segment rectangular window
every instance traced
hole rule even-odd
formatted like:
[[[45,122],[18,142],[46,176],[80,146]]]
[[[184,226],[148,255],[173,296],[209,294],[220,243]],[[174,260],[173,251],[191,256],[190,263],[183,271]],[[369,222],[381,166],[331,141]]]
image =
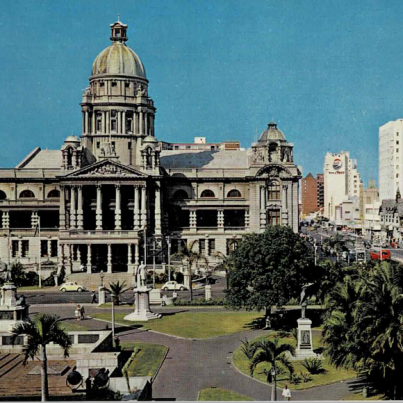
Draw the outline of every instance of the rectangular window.
[[[12,253],[12,257],[17,257],[18,255],[19,243],[20,242],[16,240],[12,240],[12,246],[11,244]]]
[[[215,239],[210,239],[208,240],[209,248],[209,254],[208,252],[209,256],[215,255],[214,254],[216,250],[215,243]]]
[[[200,239],[199,242],[199,252],[204,255],[205,253],[205,249],[206,243],[204,239]]]
[[[397,172],[396,177],[397,178],[399,178],[399,174]]]
[[[117,123],[116,119],[112,119],[111,122],[111,131],[116,131],[117,129]]]
[[[98,119],[100,120],[97,120],[97,124],[96,126],[97,132],[100,132],[102,129],[102,120]]]
[[[130,88],[130,83],[128,82],[125,83],[125,88]]]
[[[129,150],[132,149],[132,144],[130,141],[128,144],[128,148]]]
[[[41,257],[48,257],[48,241],[46,240],[41,240]]]
[[[105,85],[105,83],[104,82],[100,82],[100,87],[104,87]]]
[[[28,257],[29,255],[29,240],[22,240],[22,252],[21,256],[24,257]]]
[[[396,140],[396,145],[399,145],[399,140]]]
[[[96,144],[97,149],[101,148],[100,147],[100,143],[99,140]]]
[[[273,210],[269,211],[269,224],[272,225],[279,225],[280,223],[280,211],[278,210]]]
[[[51,240],[51,257],[57,257],[58,255],[58,240]]]
[[[112,87],[117,87],[117,82],[113,81],[112,83]]]

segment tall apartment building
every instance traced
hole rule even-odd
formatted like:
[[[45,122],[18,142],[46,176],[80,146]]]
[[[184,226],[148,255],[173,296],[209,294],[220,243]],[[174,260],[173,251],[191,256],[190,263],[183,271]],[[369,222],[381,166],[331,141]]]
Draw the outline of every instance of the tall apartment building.
[[[318,206],[319,208],[323,208],[324,206],[324,175],[322,174],[317,174],[317,192]]]
[[[332,221],[335,221],[336,217],[336,207],[340,206],[345,201],[352,197],[357,197],[358,200],[361,199],[362,187],[362,183],[360,175],[357,168],[357,159],[350,159],[350,153],[346,151],[342,151],[339,153],[327,153],[325,157],[324,170],[324,216],[328,218]]]
[[[401,169],[403,161],[402,157],[402,148],[400,143],[403,131],[403,119],[398,119],[398,120],[388,122],[379,128],[379,194],[380,200],[394,199],[398,188],[402,191],[402,169]]]
[[[302,209],[301,214],[306,215],[318,211],[323,205],[324,201],[323,174],[318,174],[315,179],[310,172],[306,177],[302,179],[301,183]]]

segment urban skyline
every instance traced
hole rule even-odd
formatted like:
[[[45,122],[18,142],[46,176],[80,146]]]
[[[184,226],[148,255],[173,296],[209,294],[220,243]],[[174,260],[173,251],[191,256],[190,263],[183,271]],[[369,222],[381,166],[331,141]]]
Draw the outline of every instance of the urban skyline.
[[[365,185],[372,179],[378,178],[378,127],[401,116],[402,95],[397,83],[402,72],[395,56],[401,52],[399,38],[399,2],[367,2],[364,9],[360,3],[326,2],[292,2],[293,7],[278,1],[263,2],[219,1],[209,3],[176,1],[165,4],[158,1],[148,4],[145,12],[145,2],[121,2],[114,8],[108,2],[88,5],[82,2],[47,2],[17,1],[2,10],[2,25],[5,32],[14,32],[0,39],[4,73],[0,81],[4,90],[0,102],[3,112],[1,122],[5,139],[19,139],[4,145],[2,156],[2,167],[13,167],[38,144],[43,148],[58,148],[61,140],[72,133],[79,134],[81,122],[77,115],[80,100],[78,95],[87,84],[88,68],[99,49],[108,45],[104,28],[119,12],[123,21],[133,27],[129,42],[145,63],[157,109],[155,131],[159,141],[191,142],[195,136],[206,136],[208,141],[239,140],[245,148],[264,130],[268,121],[275,120],[295,145],[295,160],[303,169],[303,175],[322,172],[324,155],[347,149],[356,160]]]

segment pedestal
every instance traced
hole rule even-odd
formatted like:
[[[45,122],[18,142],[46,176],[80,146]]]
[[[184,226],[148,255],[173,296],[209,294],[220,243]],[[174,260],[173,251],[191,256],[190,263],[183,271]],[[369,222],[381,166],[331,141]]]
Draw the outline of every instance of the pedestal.
[[[191,278],[190,274],[188,270],[186,270],[184,274],[184,283],[185,287],[187,287],[190,291],[191,283]]]
[[[104,287],[100,286],[98,289],[98,306],[105,304],[105,291]]]
[[[301,318],[297,320],[298,324],[298,339],[297,343],[296,356],[291,359],[298,360],[303,360],[304,358],[317,357],[319,356],[313,352],[312,337],[312,332],[311,328],[312,322],[310,319],[305,318]]]
[[[212,294],[211,287],[212,289],[211,285],[206,285],[205,288],[205,300],[208,301],[206,300],[211,300],[212,298]]]
[[[142,322],[151,320],[161,318],[161,315],[153,313],[150,309],[149,296],[151,289],[145,286],[141,286],[134,289],[135,303],[135,308],[134,312],[124,317],[124,320],[133,321],[142,321]]]

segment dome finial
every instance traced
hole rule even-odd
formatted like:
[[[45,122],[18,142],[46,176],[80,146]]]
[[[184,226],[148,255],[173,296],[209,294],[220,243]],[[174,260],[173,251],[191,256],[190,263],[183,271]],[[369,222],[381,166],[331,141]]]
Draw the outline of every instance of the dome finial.
[[[120,15],[118,12],[117,17],[118,17],[117,21],[120,22]]]

